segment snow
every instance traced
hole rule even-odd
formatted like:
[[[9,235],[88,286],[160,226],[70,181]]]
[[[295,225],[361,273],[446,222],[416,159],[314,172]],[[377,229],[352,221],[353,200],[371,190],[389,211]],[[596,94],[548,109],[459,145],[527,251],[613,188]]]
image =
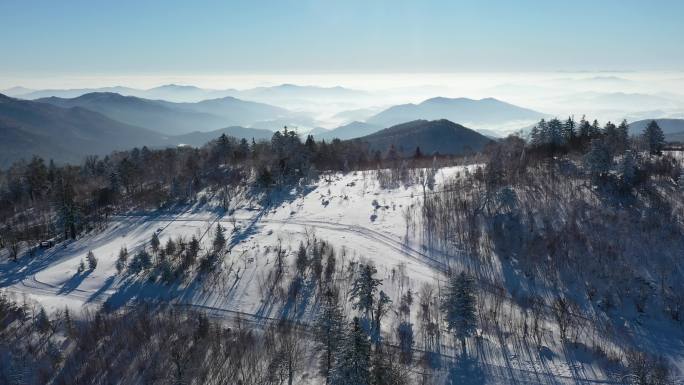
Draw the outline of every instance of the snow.
[[[262,251],[281,242],[284,248],[295,249],[308,233],[346,250],[348,256],[369,259],[380,268],[389,270],[403,263],[413,277],[431,281],[440,273],[441,263],[419,250],[420,236],[415,230],[407,237],[407,231],[403,214],[407,208],[416,208],[422,199],[422,188],[416,185],[406,188],[380,189],[372,173],[355,172],[344,175],[336,174],[322,179],[305,194],[286,196],[278,206],[265,209],[255,209],[252,203],[235,208],[232,216],[217,214],[213,208],[200,209],[188,207],[183,212],[139,214],[113,217],[106,229],[37,253],[34,258],[19,263],[3,262],[0,284],[5,290],[34,297],[45,307],[52,310],[63,307],[67,302],[84,306],[101,303],[120,290],[124,282],[116,272],[115,264],[121,247],[127,247],[131,256],[157,232],[163,246],[169,238],[197,236],[207,248],[217,222],[228,230],[230,251],[226,257],[226,264],[238,262],[249,265],[239,284],[242,290],[235,301],[217,303],[217,299],[199,301],[191,295],[185,297],[189,302],[204,305],[208,302],[222,309],[248,312],[259,306],[260,300],[252,282],[247,282],[259,273],[260,268],[271,263]],[[99,259],[95,271],[76,274],[80,261],[85,259],[90,250]],[[457,168],[440,170],[441,178],[457,172]],[[239,230],[232,234],[234,222]],[[375,208],[372,201],[377,201],[381,207]]]
[[[273,197],[271,206],[263,207],[244,200],[227,215],[211,207],[184,207],[183,210],[114,216],[104,229],[42,251],[32,258],[22,258],[19,263],[3,262],[0,266],[0,288],[20,298],[24,296],[51,311],[68,307],[73,313],[105,304],[120,306],[136,301],[155,301],[160,299],[208,311],[212,316],[230,319],[238,315],[255,320],[265,320],[288,314],[263,295],[262,284],[274,262],[273,248],[280,243],[284,249],[296,250],[300,242],[313,235],[332,244],[338,252],[338,260],[371,260],[376,266],[384,289],[397,304],[401,292],[395,274],[401,265],[409,279],[409,285],[415,293],[422,284],[444,282],[446,263],[442,256],[423,246],[420,221],[420,207],[423,197],[422,185],[392,188],[381,188],[373,172],[354,172],[345,174],[326,175],[302,193],[294,190]],[[606,374],[585,350],[550,346],[541,352],[500,335],[484,335],[469,342],[469,350],[480,352],[479,362],[491,378],[502,383],[513,377],[524,383],[575,383],[578,377],[593,383],[610,383]],[[225,227],[229,251],[225,257],[221,274],[170,285],[147,282],[117,273],[115,265],[120,248],[126,247],[131,257],[158,232],[162,247],[169,238],[198,236],[204,249],[209,247],[216,224]],[[99,260],[95,270],[77,274],[78,265],[91,250]],[[437,190],[444,180],[464,171],[463,166],[440,169],[436,179]],[[520,315],[519,309],[510,309],[512,321]],[[441,348],[447,354],[455,349],[450,343]],[[310,322],[311,315],[304,314],[301,322]],[[504,274],[492,267],[494,276]],[[545,325],[550,332],[555,332],[553,325]]]

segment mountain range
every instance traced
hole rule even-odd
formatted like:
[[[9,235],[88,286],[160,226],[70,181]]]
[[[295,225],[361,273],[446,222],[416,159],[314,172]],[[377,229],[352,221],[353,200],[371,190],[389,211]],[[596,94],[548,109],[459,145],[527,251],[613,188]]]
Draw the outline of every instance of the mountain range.
[[[200,146],[222,134],[252,140],[270,139],[272,132],[286,125],[295,128],[315,127],[313,118],[268,104],[243,100],[230,96],[193,102],[173,102],[121,95],[114,92],[91,92],[71,98],[53,96],[31,100],[26,100],[3,96],[0,105],[0,152],[0,167],[4,167],[21,158],[28,159],[34,154],[60,162],[79,162],[88,154],[103,155],[113,151],[143,146],[160,147],[182,144]],[[477,151],[491,140],[467,127],[464,122],[492,123],[504,120],[536,119],[544,114],[516,106],[490,98],[478,100],[462,98],[451,99],[438,97],[426,100],[419,104],[407,104],[391,107],[371,117],[366,122],[354,121],[331,130],[317,128],[309,132],[318,140],[363,138],[374,149],[384,151],[393,143],[403,153],[413,152],[418,145],[425,154],[437,152],[444,154],[462,153],[467,147]],[[307,87],[284,85],[267,89],[283,96],[296,94],[310,98],[323,93],[343,95],[356,92],[340,87]],[[191,94],[204,91],[196,87],[171,85],[148,90],[148,93],[156,92],[160,95],[168,91]],[[266,87],[251,90],[256,95],[267,91]],[[115,91],[130,90],[123,87],[114,87]],[[15,87],[14,92],[27,92]]]
[[[119,86],[96,88],[64,89],[48,89],[38,90],[21,87],[14,87],[3,91],[6,95],[18,98],[33,100],[48,97],[74,98],[86,94],[96,92],[112,92],[127,96],[133,96],[155,100],[159,99],[177,102],[196,102],[208,99],[215,99],[230,96],[242,99],[269,103],[275,101],[286,101],[294,99],[312,100],[322,98],[334,100],[339,99],[347,99],[366,95],[365,92],[337,86],[333,87],[306,86],[287,84],[265,87],[258,87],[241,90],[231,88],[227,89],[207,89],[189,85],[168,84],[148,89],[139,89]]]
[[[5,168],[20,159],[30,159],[34,154],[61,163],[80,163],[86,155],[105,155],[117,150],[124,150],[142,146],[160,147],[184,144],[200,146],[224,133],[238,138],[255,139],[269,139],[272,135],[272,131],[241,127],[229,127],[207,132],[196,131],[179,135],[170,135],[139,126],[121,122],[98,112],[80,106],[62,107],[49,103],[16,99],[0,94],[0,168]],[[150,108],[159,107],[154,105]]]
[[[45,158],[61,162],[80,162],[85,154],[96,154],[103,155],[115,150],[124,150],[145,143],[156,144],[161,141],[162,135],[147,129],[119,122],[96,112],[81,107],[63,108],[44,103],[20,100],[0,95],[0,166],[4,167],[21,158],[28,159],[35,154]]]
[[[124,96],[116,93],[106,92],[95,92],[68,99],[56,97],[41,98],[35,101],[46,103],[65,108],[80,107],[101,113],[110,118],[125,123],[146,128],[170,135],[184,134],[195,131],[212,131],[223,127],[238,125],[249,126],[260,121],[295,117],[295,115],[284,109],[266,104],[245,101],[231,97],[227,97],[192,103],[177,103],[159,100],[152,100],[131,96]]]

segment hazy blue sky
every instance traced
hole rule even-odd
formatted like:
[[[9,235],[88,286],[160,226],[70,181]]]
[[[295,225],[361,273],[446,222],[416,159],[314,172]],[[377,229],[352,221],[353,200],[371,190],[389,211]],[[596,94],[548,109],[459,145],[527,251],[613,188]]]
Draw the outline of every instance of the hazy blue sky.
[[[388,1],[285,1],[128,1],[69,0],[65,1],[0,0],[0,70],[3,74],[190,73],[371,72],[617,70],[684,70],[684,1],[606,0],[580,1]]]

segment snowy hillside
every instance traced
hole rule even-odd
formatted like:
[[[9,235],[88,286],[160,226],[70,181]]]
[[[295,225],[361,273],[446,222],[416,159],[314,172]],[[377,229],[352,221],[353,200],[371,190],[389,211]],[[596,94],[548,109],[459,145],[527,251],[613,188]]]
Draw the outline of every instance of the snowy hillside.
[[[278,319],[289,319],[308,327],[313,326],[317,305],[315,298],[304,298],[298,306],[266,295],[266,283],[274,267],[279,250],[285,250],[288,266],[293,265],[299,243],[309,244],[315,238],[328,243],[336,253],[340,274],[344,274],[346,263],[371,261],[377,268],[383,291],[398,304],[401,297],[410,289],[414,295],[426,290],[440,290],[444,288],[447,270],[467,267],[473,262],[467,254],[448,258],[425,246],[421,221],[424,188],[417,183],[409,186],[383,187],[377,171],[326,174],[311,186],[256,199],[240,193],[231,200],[228,210],[219,209],[217,198],[209,196],[192,205],[162,211],[113,216],[103,228],[37,253],[33,258],[25,258],[16,263],[4,260],[0,268],[0,285],[15,297],[37,302],[52,312],[68,307],[73,313],[104,306],[115,308],[140,302],[170,301],[175,304],[207,311],[212,317],[229,323],[238,317],[260,325]],[[473,373],[481,382],[503,384],[513,381],[526,384],[618,383],[610,376],[612,365],[608,359],[580,344],[570,348],[547,340],[540,352],[514,337],[479,329],[476,338],[468,341],[468,349],[478,360]],[[218,224],[226,229],[227,250],[219,268],[207,275],[196,274],[170,284],[150,281],[146,275],[119,273],[116,266],[120,250],[125,246],[131,256],[148,245],[155,233],[163,246],[170,240],[190,239],[193,235],[200,241],[202,249],[209,249]],[[494,296],[494,288],[483,283],[479,301],[499,304],[513,325],[527,318],[527,311],[514,302]],[[476,166],[443,168],[437,172],[435,190],[442,188],[445,180],[476,170]],[[457,355],[457,349],[444,335],[436,348],[446,360]],[[96,268],[78,274],[78,266],[91,250],[98,260]],[[542,329],[551,336],[558,332],[553,321],[541,319]],[[420,325],[419,310],[410,313],[412,324]],[[384,325],[387,332],[396,327],[395,320]],[[352,313],[350,303],[343,301],[344,312]],[[492,283],[504,272],[492,271]],[[586,335],[600,335],[600,331],[585,330]],[[287,268],[287,276],[295,277],[294,268]],[[437,371],[437,379],[450,373]]]

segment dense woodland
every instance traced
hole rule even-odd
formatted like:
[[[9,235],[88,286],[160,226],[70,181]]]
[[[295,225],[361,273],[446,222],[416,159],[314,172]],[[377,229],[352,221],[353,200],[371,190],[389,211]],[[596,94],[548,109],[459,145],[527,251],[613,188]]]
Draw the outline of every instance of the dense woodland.
[[[350,261],[323,240],[311,237],[296,250],[269,249],[275,260],[262,285],[262,297],[288,306],[315,309],[315,321],[306,324],[289,318],[256,320],[237,313],[231,323],[210,319],[207,315],[170,306],[105,307],[78,320],[66,311],[51,315],[29,303],[0,297],[0,378],[11,384],[84,384],[113,382],[163,384],[291,384],[306,380],[329,384],[460,383],[462,373],[477,376],[477,361],[467,353],[479,331],[541,346],[552,339],[583,347],[604,358],[626,383],[667,385],[673,381],[670,365],[654,354],[612,345],[612,310],[629,308],[681,327],[684,232],[684,178],[681,161],[664,152],[665,141],[655,122],[639,138],[629,138],[625,123],[600,125],[596,122],[553,119],[537,123],[527,140],[513,135],[486,148],[473,172],[464,172],[436,189],[428,171],[459,160],[426,158],[418,148],[411,158],[401,159],[394,148],[384,153],[370,153],[360,141],[315,142],[310,136],[303,143],[293,131],[276,132],[270,142],[246,142],[223,137],[199,149],[183,147],[163,150],[136,149],[100,159],[90,157],[81,166],[55,166],[37,158],[14,166],[1,175],[2,242],[11,258],[31,258],[20,250],[33,242],[55,236],[70,238],[97,226],[118,211],[158,209],[196,200],[199,193],[210,191],[222,201],[240,187],[255,193],[283,187],[303,186],[325,172],[385,168],[375,173],[382,184],[421,183],[426,187],[420,217],[426,241],[441,253],[449,277],[441,288],[426,284],[417,292],[407,290],[392,298],[380,288],[382,282],[372,261]],[[144,275],[149,281],[167,283],[200,278],[210,283],[226,246],[225,230],[217,226],[210,250],[200,250],[197,239],[170,239],[164,245],[155,237],[133,256],[122,248],[117,266],[120,275]],[[501,282],[494,273],[495,261],[516,273]],[[471,263],[459,267],[450,262],[453,254],[471,255]],[[79,269],[94,269],[98,258],[90,253]],[[442,369],[447,358],[461,366],[454,372]],[[302,362],[315,362],[316,372],[309,372]],[[290,266],[284,255],[295,255]]]

